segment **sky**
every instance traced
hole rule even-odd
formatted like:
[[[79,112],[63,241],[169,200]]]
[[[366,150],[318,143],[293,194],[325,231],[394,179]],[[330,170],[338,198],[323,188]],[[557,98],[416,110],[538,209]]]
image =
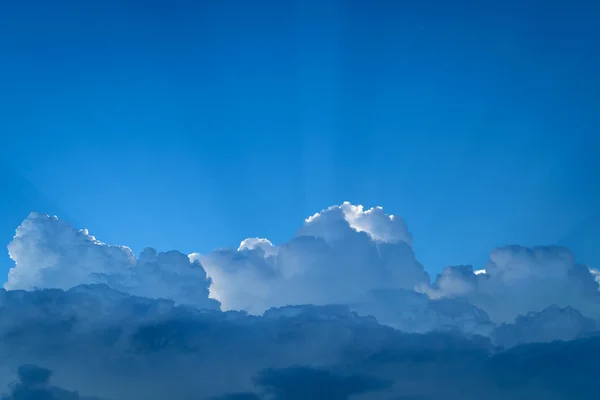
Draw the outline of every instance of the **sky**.
[[[597,18],[600,6],[591,1],[554,2],[536,1],[284,1],[144,2],[21,1],[2,5],[0,16],[0,242],[7,246],[20,222],[33,210],[57,216],[109,243],[128,245],[137,254],[146,246],[189,253],[236,246],[246,237],[265,237],[277,244],[289,240],[306,217],[330,206],[347,201],[377,207],[406,219],[418,260],[433,274],[452,264],[484,265],[492,248],[507,245],[567,245],[579,261],[600,268],[600,187],[599,128],[600,56]],[[0,259],[0,270],[6,271],[13,265],[6,252]]]

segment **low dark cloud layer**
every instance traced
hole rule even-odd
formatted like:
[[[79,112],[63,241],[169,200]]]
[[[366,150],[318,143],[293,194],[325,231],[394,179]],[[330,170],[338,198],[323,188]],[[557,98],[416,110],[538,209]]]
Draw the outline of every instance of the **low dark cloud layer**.
[[[51,370],[39,366],[26,364],[18,367],[18,376],[19,380],[12,385],[9,395],[2,397],[2,400],[102,400],[95,397],[81,396],[75,391],[71,391],[50,385],[50,378],[52,374]]]
[[[360,316],[343,306],[298,306],[272,310],[260,316],[176,306],[173,302],[147,299],[117,292],[104,285],[79,286],[70,290],[0,291],[0,356],[4,362],[3,383],[13,381],[15,371],[24,364],[35,364],[53,371],[53,393],[60,393],[56,387],[68,388],[65,395],[74,391],[113,400],[242,398],[255,399],[392,399],[407,396],[428,399],[479,399],[482,392],[490,399],[521,398],[535,394],[550,399],[592,399],[599,391],[596,375],[600,372],[596,360],[600,345],[600,335],[594,330],[574,334],[565,342],[538,343],[503,349],[484,336],[466,336],[459,332],[406,333],[378,324],[374,319]],[[50,391],[49,374],[45,369],[20,368],[21,389]],[[504,325],[497,330],[521,329]],[[14,387],[10,399],[18,399]],[[572,310],[557,310],[570,316]]]

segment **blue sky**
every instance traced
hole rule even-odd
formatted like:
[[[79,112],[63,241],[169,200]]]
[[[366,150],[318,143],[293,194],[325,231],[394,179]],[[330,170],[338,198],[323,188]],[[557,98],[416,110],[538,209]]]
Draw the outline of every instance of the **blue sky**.
[[[484,264],[491,247],[512,244],[564,244],[573,249],[578,260],[600,267],[600,145],[598,15],[600,7],[591,1],[556,2],[536,1],[438,1],[190,1],[14,2],[0,11],[0,134],[0,242],[7,245],[19,223],[33,210],[57,215],[89,230],[104,242],[129,245],[136,253],[149,244],[161,250],[208,251],[216,247],[235,246],[247,236],[261,236],[278,243],[290,238],[306,216],[346,200],[368,206],[382,205],[387,211],[405,217],[413,236],[417,256],[432,273],[449,264]],[[8,256],[0,258],[0,270],[10,268]]]

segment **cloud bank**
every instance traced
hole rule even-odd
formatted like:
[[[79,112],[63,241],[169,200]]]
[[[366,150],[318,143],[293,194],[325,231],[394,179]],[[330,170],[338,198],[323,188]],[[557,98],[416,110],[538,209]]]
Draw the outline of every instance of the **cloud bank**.
[[[103,283],[118,291],[144,297],[169,299],[177,303],[208,309],[239,310],[258,315],[273,307],[301,304],[344,304],[363,315],[372,315],[382,323],[408,332],[425,332],[433,330],[461,330],[468,333],[489,334],[497,324],[514,322],[517,317],[553,306],[574,308],[588,318],[600,320],[600,294],[596,270],[577,264],[569,249],[558,247],[528,248],[513,246],[494,249],[485,268],[476,270],[471,266],[448,266],[431,284],[429,275],[418,261],[412,247],[412,236],[402,218],[385,214],[381,207],[369,209],[344,203],[324,210],[306,219],[290,241],[277,245],[264,238],[250,238],[243,240],[237,249],[219,249],[207,254],[194,253],[188,256],[176,251],[159,253],[148,247],[137,259],[129,248],[104,244],[84,230],[78,230],[56,217],[33,213],[22,223],[9,247],[9,253],[15,264],[4,287],[10,289],[58,288],[67,289],[83,284]]]
[[[96,397],[80,396],[78,392],[72,392],[58,387],[52,386],[49,383],[52,371],[48,369],[34,365],[23,365],[18,368],[18,381],[12,385],[9,395],[2,397],[2,400],[102,400]]]
[[[247,238],[235,249],[218,249],[207,254],[160,253],[148,247],[137,258],[128,247],[109,245],[55,217],[32,212],[18,228],[8,250],[15,263],[0,293],[0,356],[5,362],[0,371],[0,384],[7,387],[6,399],[94,399],[79,392],[113,400],[154,399],[430,399],[481,399],[532,398],[561,399],[596,399],[600,389],[594,377],[600,372],[594,356],[600,349],[600,296],[597,270],[576,263],[568,248],[507,246],[492,250],[487,266],[449,266],[433,280],[414,254],[410,232],[402,218],[385,214],[382,208],[366,209],[346,203],[324,210],[306,219],[289,241],[277,245],[264,238]]]
[[[469,300],[472,304],[485,310],[495,321],[502,322],[512,321],[517,317],[532,311],[539,311],[554,304],[563,307],[572,306],[592,318],[600,319],[600,305],[599,286],[591,269],[585,266],[575,263],[573,254],[567,248],[557,247],[542,247],[528,248],[517,246],[511,246],[493,250],[484,273],[474,274],[471,267],[448,267],[437,278],[432,286],[424,286],[423,290],[432,298],[464,298]]]
[[[59,289],[0,291],[0,355],[4,367],[0,380],[6,384],[18,378],[19,382],[8,386],[7,399],[19,399],[20,392],[53,394],[48,399],[85,399],[84,394],[112,400],[157,399],[317,399],[480,399],[483,392],[490,399],[520,398],[591,399],[597,395],[600,384],[595,377],[599,371],[596,358],[600,345],[600,336],[594,331],[568,341],[520,345],[504,351],[493,344],[491,339],[478,336],[467,337],[455,332],[434,332],[426,334],[409,334],[379,324],[372,318],[359,316],[343,306],[292,306],[270,310],[262,316],[253,316],[238,312],[224,312],[177,305],[172,301],[147,299],[117,292],[105,285],[83,285],[65,291]],[[56,386],[49,385],[50,370]]]
[[[4,287],[9,290],[14,289],[55,288],[68,289],[81,284],[105,283],[117,290],[140,296],[171,299],[177,302],[194,305],[200,308],[219,309],[219,302],[208,298],[210,281],[201,265],[192,261],[185,255],[177,251],[158,253],[152,248],[145,249],[138,259],[128,247],[108,245],[99,241],[84,229],[78,230],[59,218],[32,212],[17,229],[13,240],[8,247],[10,257],[15,261],[15,267],[11,269]]]

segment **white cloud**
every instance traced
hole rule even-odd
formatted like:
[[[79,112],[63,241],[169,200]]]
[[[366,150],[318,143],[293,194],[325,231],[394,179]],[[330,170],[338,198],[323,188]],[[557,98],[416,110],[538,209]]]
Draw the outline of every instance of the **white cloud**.
[[[589,268],[590,272],[594,277],[597,283],[598,282],[600,285],[600,270]]]
[[[86,230],[76,230],[68,223],[57,218],[38,213],[31,213],[17,229],[14,238],[8,247],[10,257],[15,261],[15,267],[10,270],[7,282],[3,285],[7,289],[31,289],[38,287],[69,288],[89,281],[91,273],[103,273],[110,274],[124,271],[135,265],[135,257],[129,248],[122,246],[109,246],[99,241]]]
[[[384,242],[393,243],[404,242],[412,246],[412,236],[409,232],[406,224],[404,220],[393,215],[386,215],[381,207],[377,207],[371,208],[365,211],[363,205],[353,205],[346,201],[342,205],[330,207],[306,219],[303,228],[298,232],[297,236],[302,235],[312,235],[326,239],[335,239],[332,235],[332,227],[338,224],[343,233],[347,225],[358,232],[364,232],[368,234],[371,239]]]
[[[415,286],[427,283],[429,278],[422,265],[417,261],[410,245],[411,236],[402,220],[384,214],[380,207],[364,211],[362,207],[345,203],[340,206],[331,207],[307,219],[291,240],[276,247],[265,239],[245,239],[237,250],[220,250],[207,254],[191,254],[190,259],[200,261],[213,281],[211,295],[219,300],[225,309],[240,309],[259,314],[271,307],[292,304],[344,304],[368,301],[372,289],[402,289],[413,290]]]
[[[68,223],[57,218],[37,213],[31,213],[17,229],[15,237],[8,247],[10,256],[15,262],[15,266],[9,271],[8,280],[3,286],[7,289],[55,288],[68,289],[81,284],[98,283],[105,283],[118,290],[137,295],[153,298],[166,298],[181,303],[195,305],[202,308],[219,308],[218,302],[208,298],[208,287],[210,283],[202,266],[189,260],[188,256],[176,251],[157,253],[153,248],[146,249],[137,260],[131,250],[124,246],[112,246],[101,242],[89,234],[87,230],[77,230]]]
[[[520,398],[590,399],[600,390],[592,367],[600,336],[595,335],[600,309],[597,271],[577,264],[568,249],[553,247],[526,248],[515,246],[493,250],[485,270],[466,266],[446,267],[433,284],[412,250],[410,233],[401,219],[386,215],[380,207],[368,210],[345,203],[311,216],[288,242],[276,245],[264,238],[246,238],[237,249],[220,249],[204,255],[146,249],[137,259],[128,247],[108,245],[54,217],[33,213],[20,225],[8,249],[15,264],[0,295],[0,357],[3,361],[0,384],[14,378],[5,372],[26,363],[39,363],[55,371],[55,388],[45,381],[42,391],[70,399],[85,398],[59,387],[63,387],[116,400],[186,398],[288,399],[291,395],[343,400],[365,391],[365,398],[478,399],[484,392],[489,399]],[[262,316],[219,311],[219,299],[225,309],[245,310]],[[12,389],[13,397],[29,383],[23,381]],[[553,342],[526,347],[517,345],[529,342]],[[504,352],[491,344],[512,347]],[[570,385],[576,375],[578,384]]]
[[[238,248],[239,253],[244,250],[250,250],[261,249],[264,253],[265,257],[273,256],[277,254],[277,249],[268,239],[262,238],[250,238],[243,240]]]
[[[474,305],[484,310],[497,322],[513,321],[517,316],[542,310],[551,305],[562,307],[574,307],[588,317],[600,320],[600,295],[597,283],[587,267],[576,263],[572,254],[568,249],[554,246],[529,248],[517,246],[510,246],[493,250],[484,273],[475,274],[471,267],[448,267],[438,276],[431,287],[424,286],[420,288],[432,298],[466,298]]]

